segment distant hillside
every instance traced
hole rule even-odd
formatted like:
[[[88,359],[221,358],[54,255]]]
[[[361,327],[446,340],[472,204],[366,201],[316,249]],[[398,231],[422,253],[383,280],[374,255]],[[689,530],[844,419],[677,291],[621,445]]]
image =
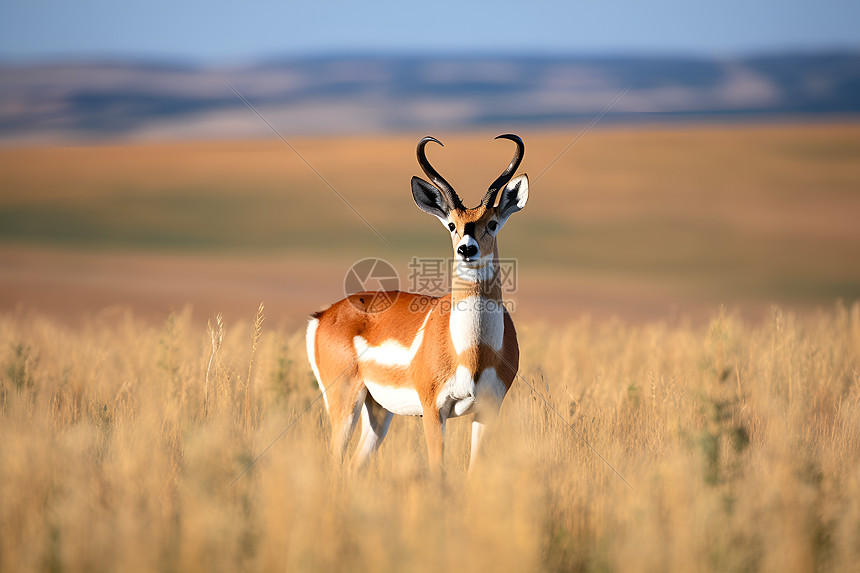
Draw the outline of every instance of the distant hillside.
[[[66,139],[240,137],[264,135],[268,131],[225,84],[226,79],[283,133],[345,133],[406,130],[445,130],[497,126],[511,129],[588,121],[633,82],[633,88],[614,107],[607,121],[680,120],[710,116],[750,116],[846,114],[860,112],[860,53],[833,53],[829,54],[771,56],[729,60],[638,57],[330,57],[273,60],[240,67],[198,67],[158,64],[89,62],[48,65],[0,65],[0,139],[7,141]]]

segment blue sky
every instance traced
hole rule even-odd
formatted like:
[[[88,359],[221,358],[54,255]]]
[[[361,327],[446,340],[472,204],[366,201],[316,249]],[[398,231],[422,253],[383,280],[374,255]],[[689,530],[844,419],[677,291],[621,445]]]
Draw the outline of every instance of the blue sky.
[[[860,49],[860,0],[780,1],[729,0],[709,3],[674,0],[629,1],[599,0],[568,2],[538,0],[470,3],[463,0],[360,2],[331,0],[223,2],[216,0],[126,2],[115,0],[0,0],[0,58],[7,60],[101,56],[171,58],[203,62],[238,62],[264,57],[355,51],[370,52],[499,52],[730,55],[795,50]]]

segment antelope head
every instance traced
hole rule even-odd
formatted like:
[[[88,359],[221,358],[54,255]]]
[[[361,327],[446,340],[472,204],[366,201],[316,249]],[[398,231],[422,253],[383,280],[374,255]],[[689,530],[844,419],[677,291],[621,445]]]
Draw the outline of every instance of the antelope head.
[[[426,181],[418,177],[413,177],[411,183],[413,198],[420,209],[438,218],[450,233],[458,272],[462,276],[461,270],[492,267],[498,258],[497,237],[509,217],[524,207],[528,198],[528,179],[526,174],[513,177],[522,160],[524,153],[524,144],[519,136],[512,134],[503,134],[495,139],[507,139],[516,143],[516,150],[510,164],[490,186],[480,204],[474,208],[466,208],[453,188],[426,159],[425,146],[431,141],[441,145],[440,141],[430,136],[422,138],[417,147],[418,162],[430,181]]]

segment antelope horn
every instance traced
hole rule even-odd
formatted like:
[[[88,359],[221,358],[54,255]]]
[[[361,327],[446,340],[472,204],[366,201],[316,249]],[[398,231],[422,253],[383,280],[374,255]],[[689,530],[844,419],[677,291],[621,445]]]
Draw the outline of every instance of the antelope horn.
[[[504,187],[512,178],[516,170],[519,166],[524,155],[524,144],[521,138],[514,134],[504,134],[496,137],[495,139],[506,139],[516,142],[517,148],[509,165],[501,175],[492,183],[482,201],[482,205],[489,207],[495,206],[498,191]]]
[[[425,147],[428,142],[432,141],[444,147],[442,143],[434,137],[426,136],[419,141],[417,148],[417,154],[418,162],[422,169],[430,180],[443,194],[452,209],[465,209],[459,197],[452,187],[438,172],[429,162],[425,153]]]

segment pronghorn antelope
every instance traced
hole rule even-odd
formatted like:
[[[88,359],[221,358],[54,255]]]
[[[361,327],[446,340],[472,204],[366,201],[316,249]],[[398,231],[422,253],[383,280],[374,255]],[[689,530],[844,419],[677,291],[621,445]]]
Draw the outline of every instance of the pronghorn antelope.
[[[332,427],[331,447],[336,458],[340,460],[360,416],[361,422],[360,441],[352,463],[359,468],[382,443],[394,414],[422,416],[431,469],[438,472],[442,467],[444,426],[448,418],[474,413],[469,470],[473,468],[487,423],[495,417],[518,369],[519,351],[513,321],[503,305],[497,238],[510,215],[524,208],[528,197],[528,180],[525,174],[513,177],[524,155],[524,144],[517,135],[509,134],[497,136],[516,142],[516,151],[509,165],[490,187],[479,206],[466,209],[454,189],[430,164],[424,151],[428,142],[442,143],[432,137],[424,137],[417,146],[417,160],[431,182],[413,176],[411,183],[413,198],[420,209],[438,218],[451,236],[454,253],[451,294],[438,298],[403,292],[354,294],[311,316],[307,331],[307,350],[310,363],[323,394]],[[382,311],[371,303],[382,295],[391,302]]]

